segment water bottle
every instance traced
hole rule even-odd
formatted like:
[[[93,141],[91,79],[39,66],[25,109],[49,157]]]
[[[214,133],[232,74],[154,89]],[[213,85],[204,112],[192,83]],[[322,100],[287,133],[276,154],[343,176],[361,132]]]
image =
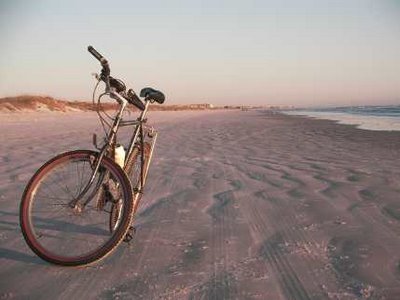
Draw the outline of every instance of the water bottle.
[[[124,167],[125,159],[125,151],[123,146],[118,144],[119,145],[116,145],[114,153],[114,161],[122,168]]]

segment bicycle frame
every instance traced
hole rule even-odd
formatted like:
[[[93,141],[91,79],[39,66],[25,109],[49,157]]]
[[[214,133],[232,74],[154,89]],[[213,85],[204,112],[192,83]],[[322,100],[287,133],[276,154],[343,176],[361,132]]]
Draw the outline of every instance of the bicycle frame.
[[[158,134],[153,127],[147,126],[143,123],[147,121],[146,117],[150,101],[145,99],[145,107],[139,116],[137,120],[131,121],[122,121],[122,115],[128,103],[122,96],[108,88],[108,84],[106,82],[106,94],[109,94],[111,98],[116,99],[120,106],[113,123],[108,133],[105,144],[101,149],[94,165],[93,171],[90,179],[80,194],[75,199],[70,202],[71,207],[80,209],[79,202],[82,198],[89,190],[94,181],[102,160],[113,146],[119,127],[128,126],[135,126],[133,134],[128,147],[125,162],[129,161],[134,153],[134,150],[137,146],[139,140],[142,151],[140,151],[141,157],[140,175],[139,186],[137,187],[133,187],[134,191],[134,207],[137,208],[139,197],[143,190],[153,153],[154,147]],[[151,146],[147,165],[144,164],[144,129],[148,131],[152,138]],[[83,204],[84,207],[93,199],[91,194]],[[96,190],[92,193],[96,194]]]

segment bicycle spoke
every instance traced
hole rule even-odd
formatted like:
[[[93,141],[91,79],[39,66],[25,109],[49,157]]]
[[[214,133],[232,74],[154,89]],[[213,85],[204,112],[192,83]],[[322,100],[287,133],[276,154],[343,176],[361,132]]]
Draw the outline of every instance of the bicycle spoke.
[[[63,181],[63,179],[61,179],[59,174],[57,173],[55,173],[55,177],[56,176],[58,180],[54,181],[54,183],[62,189],[65,193],[70,195],[72,200],[73,199],[75,198],[73,194],[70,190],[68,186],[63,187],[63,186],[59,185],[61,184],[59,183]]]

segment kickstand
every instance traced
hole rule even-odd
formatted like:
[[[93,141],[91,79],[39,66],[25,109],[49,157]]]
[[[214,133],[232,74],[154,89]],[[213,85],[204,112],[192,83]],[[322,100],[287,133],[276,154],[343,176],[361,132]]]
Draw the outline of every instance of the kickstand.
[[[136,228],[132,226],[130,226],[127,233],[126,234],[123,241],[128,243],[133,239],[134,235],[136,232]]]

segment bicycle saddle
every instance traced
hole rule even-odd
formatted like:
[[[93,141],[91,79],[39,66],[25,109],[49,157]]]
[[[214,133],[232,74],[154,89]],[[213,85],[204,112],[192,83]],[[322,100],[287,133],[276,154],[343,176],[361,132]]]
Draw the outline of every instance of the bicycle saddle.
[[[146,87],[147,88],[143,88],[140,92],[140,96],[150,100],[156,101],[157,103],[161,104],[165,101],[165,97],[163,93],[159,91],[152,88]]]

